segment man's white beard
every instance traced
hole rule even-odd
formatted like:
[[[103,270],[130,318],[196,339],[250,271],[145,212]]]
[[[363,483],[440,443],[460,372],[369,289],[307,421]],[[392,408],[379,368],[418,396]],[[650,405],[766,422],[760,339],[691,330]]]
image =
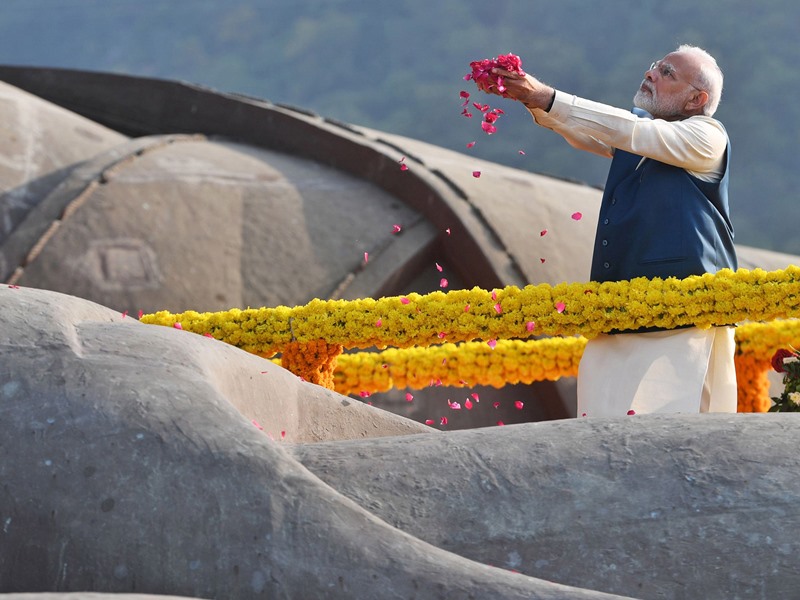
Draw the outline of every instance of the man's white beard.
[[[649,94],[645,92],[640,88],[636,93],[633,99],[633,103],[635,107],[645,110],[655,118],[670,120],[679,117],[684,117],[683,109],[684,103],[683,99],[678,97],[674,97],[666,101],[662,101],[653,87],[647,86],[651,93]]]

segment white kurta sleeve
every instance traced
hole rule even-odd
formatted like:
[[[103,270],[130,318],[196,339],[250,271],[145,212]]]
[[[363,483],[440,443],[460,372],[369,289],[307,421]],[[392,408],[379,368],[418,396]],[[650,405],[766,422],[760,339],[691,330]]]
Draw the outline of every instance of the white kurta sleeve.
[[[695,116],[676,121],[642,118],[628,111],[557,91],[549,113],[537,108],[530,111],[538,124],[559,133],[572,145],[577,148],[610,157],[616,148],[679,167],[704,180],[718,180],[723,174],[727,136],[721,123],[711,117]]]

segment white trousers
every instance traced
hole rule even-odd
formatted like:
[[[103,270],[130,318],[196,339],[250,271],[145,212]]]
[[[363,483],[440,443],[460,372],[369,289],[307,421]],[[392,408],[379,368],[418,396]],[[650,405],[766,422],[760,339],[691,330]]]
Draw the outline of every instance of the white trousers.
[[[602,335],[588,341],[580,363],[577,385],[577,416],[625,416],[632,410],[634,414],[671,413],[737,412],[736,374],[733,358],[735,350],[734,327],[721,327],[702,330],[694,328],[644,333]]]

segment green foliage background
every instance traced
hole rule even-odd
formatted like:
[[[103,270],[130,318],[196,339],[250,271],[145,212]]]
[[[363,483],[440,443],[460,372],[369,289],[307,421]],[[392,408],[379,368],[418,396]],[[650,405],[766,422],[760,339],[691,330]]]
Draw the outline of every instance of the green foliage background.
[[[480,131],[478,119],[461,118],[459,91],[475,87],[462,79],[470,61],[510,52],[521,55],[524,68],[560,89],[627,109],[648,65],[682,42],[700,45],[716,56],[726,75],[725,93],[717,116],[726,126],[733,142],[732,207],[738,242],[800,255],[796,213],[800,131],[800,4],[793,0],[712,0],[702,3],[692,0],[492,0],[409,0],[397,2],[361,0],[4,0],[0,17],[0,62],[109,71],[184,80],[229,92],[238,92],[314,111],[328,117],[413,137],[486,159],[533,171],[602,186],[609,162],[574,150],[556,135],[533,125],[526,111],[512,102],[485,97],[508,113],[498,122],[498,133],[490,137]],[[464,146],[471,140],[479,142],[469,151]]]

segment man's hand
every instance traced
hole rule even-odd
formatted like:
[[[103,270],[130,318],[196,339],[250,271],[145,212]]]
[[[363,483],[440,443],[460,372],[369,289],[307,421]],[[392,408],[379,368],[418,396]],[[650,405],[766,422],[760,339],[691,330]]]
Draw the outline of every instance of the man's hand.
[[[530,109],[537,108],[544,110],[548,110],[552,104],[555,93],[554,88],[548,86],[529,74],[522,75],[499,68],[493,68],[491,74],[502,76],[505,94],[514,99],[521,102]]]

